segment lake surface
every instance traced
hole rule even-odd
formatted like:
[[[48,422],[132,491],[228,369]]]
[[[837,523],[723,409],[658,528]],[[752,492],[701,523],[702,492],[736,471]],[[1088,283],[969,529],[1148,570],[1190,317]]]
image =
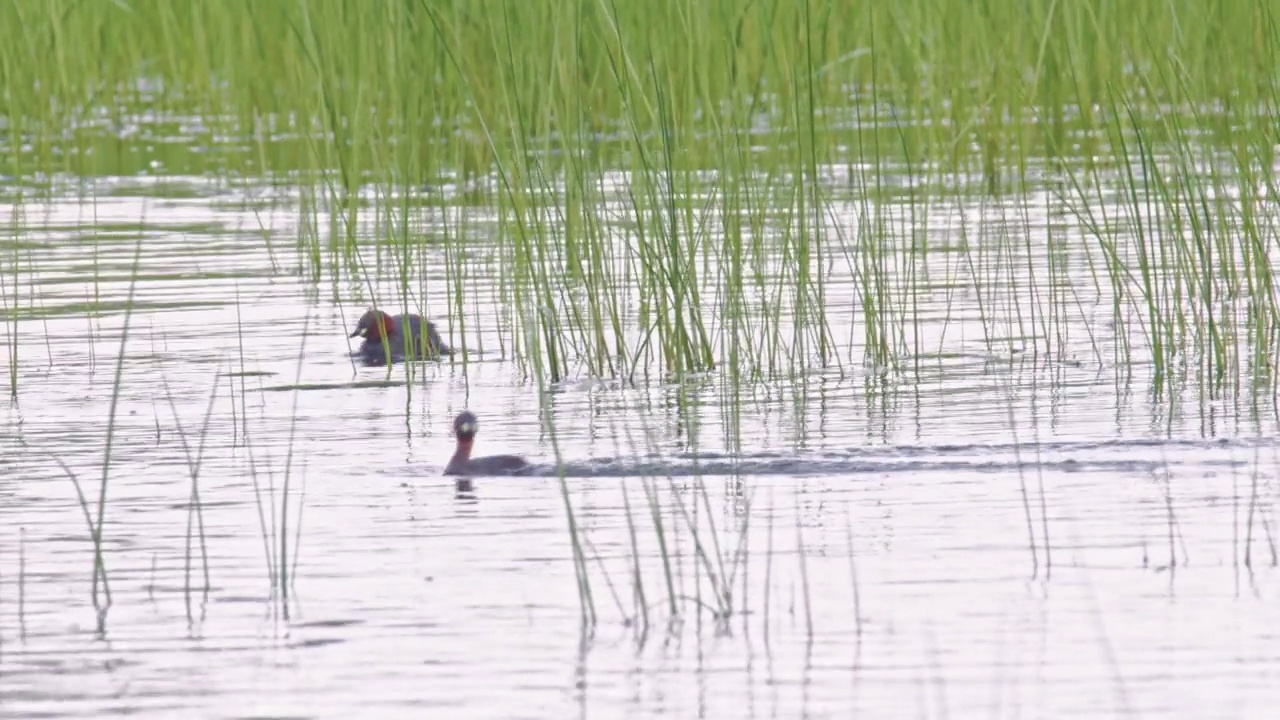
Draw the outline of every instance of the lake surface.
[[[294,205],[189,178],[98,179],[90,194],[4,207],[5,368],[17,361],[18,398],[0,409],[0,709],[3,717],[529,717],[1270,717],[1280,693],[1275,497],[1279,458],[1273,397],[1182,393],[1175,402],[1151,399],[1149,362],[1117,367],[1106,287],[1048,307],[1069,307],[1049,357],[1014,336],[1022,311],[1004,294],[962,279],[965,272],[1010,287],[1045,270],[1039,253],[1053,214],[1017,218],[1023,257],[936,251],[919,264],[935,273],[917,298],[922,353],[908,383],[854,362],[866,329],[852,321],[861,283],[842,259],[831,263],[825,302],[842,366],[732,385],[719,372],[681,380],[658,376],[633,385],[575,375],[543,394],[503,352],[503,299],[481,240],[469,279],[468,360],[383,369],[353,365],[346,335],[367,304],[369,286],[301,279]],[[477,480],[469,490],[439,475],[451,451],[450,421],[464,407],[480,415],[479,452],[520,452],[541,464],[537,477]],[[116,403],[102,541],[112,602],[105,614],[94,608],[93,549],[71,471],[96,514],[113,395]],[[932,207],[931,235],[946,247],[956,226],[1009,228],[1009,208],[955,200]],[[448,287],[429,283],[411,304],[441,322],[454,345],[465,336],[446,322]],[[596,623],[586,625],[565,498],[573,509]],[[1080,254],[1066,250],[1046,291],[1080,290]],[[427,247],[426,277],[445,276],[445,250]],[[131,286],[135,297],[118,384],[115,374]],[[379,298],[397,297],[394,279],[374,278]]]

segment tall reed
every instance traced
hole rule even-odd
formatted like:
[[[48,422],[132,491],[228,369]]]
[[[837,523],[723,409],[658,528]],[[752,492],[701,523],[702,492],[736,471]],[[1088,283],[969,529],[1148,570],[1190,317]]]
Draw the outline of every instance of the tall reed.
[[[1275,224],[1267,200],[1274,187],[1277,21],[1267,2],[1174,0],[1156,4],[1039,0],[1015,6],[910,0],[890,6],[870,0],[657,0],[647,3],[303,0],[291,3],[19,0],[0,6],[0,115],[7,121],[0,162],[14,178],[122,174],[144,170],[126,131],[149,118],[188,119],[213,141],[207,154],[164,149],[167,172],[255,178],[299,188],[301,272],[358,287],[375,303],[414,306],[439,282],[449,290],[452,326],[495,323],[503,354],[552,383],[575,372],[632,379],[724,369],[733,378],[769,378],[820,367],[868,364],[884,373],[919,371],[933,239],[927,217],[953,195],[988,196],[997,218],[968,221],[969,269],[960,279],[976,297],[990,343],[1027,335],[1036,353],[1055,354],[1089,299],[1112,304],[1115,332],[1093,346],[1124,364],[1151,362],[1153,393],[1166,396],[1188,382],[1214,394],[1262,395],[1276,384]],[[1029,221],[1044,189],[1078,224],[1047,250]],[[466,310],[467,283],[480,272],[496,279],[503,317],[479,318]],[[17,318],[18,254],[3,253],[6,307]],[[847,311],[862,336],[838,348],[829,315]],[[417,218],[441,206],[467,208],[446,232]],[[436,242],[451,258],[444,278],[427,275]],[[1056,263],[1081,251],[1091,273],[1075,276]],[[852,309],[834,304],[833,283],[853,283]],[[495,254],[467,260],[466,248],[490,240]],[[1028,258],[1044,251],[1052,261],[1045,278]],[[9,355],[16,358],[17,327],[10,324]]]

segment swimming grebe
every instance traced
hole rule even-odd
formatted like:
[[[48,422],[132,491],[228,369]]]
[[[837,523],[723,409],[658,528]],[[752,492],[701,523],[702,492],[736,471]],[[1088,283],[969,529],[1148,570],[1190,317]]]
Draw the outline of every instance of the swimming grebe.
[[[376,309],[370,309],[362,315],[350,337],[363,337],[364,341],[355,353],[368,365],[382,365],[406,360],[406,330],[408,343],[408,357],[415,359],[436,359],[444,355],[450,355],[454,352],[443,341],[434,325],[417,314],[391,315]],[[384,336],[388,347],[383,347]]]
[[[464,411],[454,419],[454,431],[457,441],[455,453],[444,471],[445,475],[477,476],[490,475],[510,475],[517,474],[531,466],[524,458],[511,455],[502,455],[471,458],[471,452],[478,426],[477,417],[469,411]]]

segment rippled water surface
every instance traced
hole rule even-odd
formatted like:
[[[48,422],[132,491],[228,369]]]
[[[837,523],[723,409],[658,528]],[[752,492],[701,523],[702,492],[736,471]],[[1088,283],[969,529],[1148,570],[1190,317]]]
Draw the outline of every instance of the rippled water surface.
[[[19,393],[0,418],[0,714],[9,717],[556,717],[1270,717],[1280,696],[1274,497],[1279,464],[1273,410],[1210,400],[1181,404],[1152,401],[1140,366],[1130,388],[1085,331],[1063,339],[1064,357],[992,352],[970,311],[978,297],[922,298],[923,333],[939,340],[912,383],[887,387],[859,366],[728,387],[720,376],[622,385],[576,377],[543,394],[502,354],[499,324],[446,327],[448,340],[473,349],[466,360],[387,370],[353,365],[346,335],[367,302],[367,288],[299,279],[293,208],[249,203],[243,193],[174,178],[167,198],[144,182],[121,180],[87,199],[28,204],[5,222],[6,369],[16,361]],[[523,453],[540,464],[535,476],[458,485],[439,474],[451,451],[450,419],[464,407],[480,415],[483,451]],[[102,548],[111,604],[95,611],[93,547],[72,474],[94,515],[106,475]],[[832,274],[827,302],[835,337],[855,344],[863,329],[851,325],[855,280]],[[501,300],[482,274],[474,274],[475,317],[496,317]],[[413,308],[442,319],[448,290],[439,282],[414,295]],[[1080,304],[1071,311],[1101,327],[1111,310]],[[115,376],[131,286],[134,297],[118,384]],[[116,402],[108,473],[103,468],[112,404]],[[427,248],[422,262],[444,264],[444,251]],[[744,444],[739,454],[725,440],[736,425]],[[567,498],[583,559],[576,564]]]

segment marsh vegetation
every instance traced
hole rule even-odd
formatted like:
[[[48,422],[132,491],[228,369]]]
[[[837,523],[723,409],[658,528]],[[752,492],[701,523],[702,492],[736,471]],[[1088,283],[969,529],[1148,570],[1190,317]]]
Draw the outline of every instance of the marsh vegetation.
[[[757,0],[518,2],[15,0],[0,6],[0,287],[8,394],[0,474],[0,672],[18,672],[33,713],[68,691],[37,676],[40,653],[53,653],[91,683],[80,708],[97,712],[119,689],[87,665],[122,661],[110,638],[185,637],[191,645],[136,653],[134,709],[202,708],[182,687],[204,638],[224,651],[214,665],[230,692],[318,712],[368,707],[321,684],[357,669],[386,686],[385,709],[421,702],[414,679],[387,671],[395,658],[427,663],[458,704],[490,697],[479,676],[529,683],[522,698],[564,711],[563,687],[583,707],[686,714],[748,695],[761,715],[810,707],[809,688],[838,707],[884,714],[912,683],[922,714],[992,708],[990,697],[1031,685],[1052,711],[1169,713],[1172,685],[1188,704],[1207,677],[1169,669],[1177,660],[1262,654],[1264,610],[1273,584],[1279,318],[1276,289],[1277,16],[1268,2],[1220,2]],[[357,368],[341,339],[369,306],[433,317],[458,353],[446,361]],[[545,479],[457,491],[438,477],[453,414],[469,406],[483,417],[486,442],[542,460]],[[256,692],[243,671],[282,638],[313,678],[285,701]],[[1231,633],[1179,633],[1161,654],[1149,641],[1192,615],[1242,618]],[[655,652],[655,638],[722,641],[707,666]],[[1238,665],[1237,707],[1260,707],[1262,662]],[[628,671],[640,667],[638,699],[589,689]],[[93,609],[95,622],[92,642],[66,629],[68,613]],[[406,630],[442,651],[426,656],[395,644]],[[1005,653],[1039,659],[1040,677],[1011,670]],[[979,681],[957,654],[989,659]],[[1181,606],[1157,609],[1152,597],[1178,592]],[[553,668],[502,667],[506,655]],[[628,638],[592,651],[602,631]]]

